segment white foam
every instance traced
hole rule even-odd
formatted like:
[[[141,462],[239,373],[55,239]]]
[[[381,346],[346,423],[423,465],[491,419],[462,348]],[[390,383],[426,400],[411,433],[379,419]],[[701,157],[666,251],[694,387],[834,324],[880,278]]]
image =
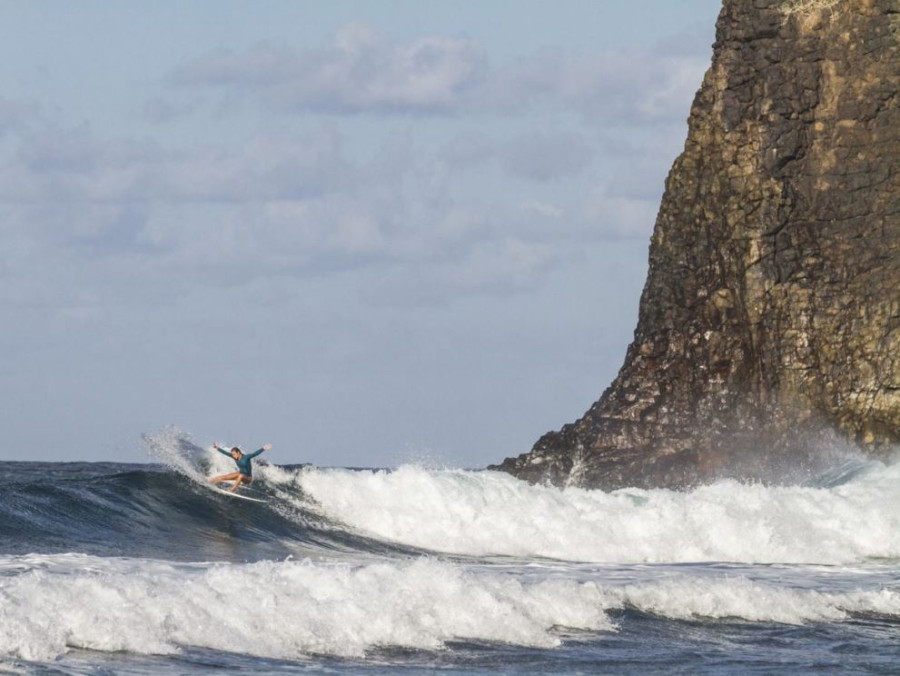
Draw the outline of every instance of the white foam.
[[[712,579],[701,577],[682,577],[640,585],[629,585],[614,592],[621,604],[671,619],[718,619],[733,618],[746,621],[797,624],[809,622],[842,621],[848,618],[850,613],[877,613],[887,615],[900,615],[900,593],[886,589],[845,593],[827,593],[811,590],[786,589],[751,581],[743,577]]]
[[[71,648],[169,655],[187,646],[284,659],[314,654],[361,656],[373,648],[394,646],[438,650],[451,640],[476,640],[555,648],[560,642],[559,627],[597,632],[616,629],[605,613],[626,607],[672,619],[733,618],[745,621],[786,623],[841,622],[854,612],[900,617],[900,593],[886,588],[828,593],[782,586],[777,580],[762,582],[717,574],[670,576],[670,571],[656,571],[650,579],[629,582],[604,580],[602,571],[585,572],[576,566],[560,577],[534,577],[524,569],[471,568],[430,559],[350,565],[286,561],[249,564],[182,564],[130,559],[105,559],[80,555],[10,557],[0,562],[0,656],[39,661],[52,660]]]
[[[317,564],[290,561],[206,566],[69,556],[61,559],[59,565],[47,564],[46,557],[23,573],[0,580],[0,654],[28,660],[51,660],[71,647],[168,655],[183,646],[203,647],[265,657],[290,658],[305,654],[361,655],[377,645],[435,649],[452,639],[472,639],[551,647],[560,641],[551,629],[558,626],[598,630],[612,628],[602,609],[601,592],[595,585],[561,580],[526,583],[509,576],[470,573],[456,566],[425,559],[408,562],[359,565]]]
[[[614,492],[532,486],[501,473],[452,470],[434,471],[406,465],[393,472],[306,468],[291,478],[306,495],[314,499],[323,513],[355,530],[389,541],[446,553],[481,556],[545,557],[571,561],[625,563],[715,561],[809,563],[842,563],[879,557],[900,558],[900,465],[887,468],[880,466],[846,484],[834,488],[770,487],[727,481],[688,492],[631,489]]]

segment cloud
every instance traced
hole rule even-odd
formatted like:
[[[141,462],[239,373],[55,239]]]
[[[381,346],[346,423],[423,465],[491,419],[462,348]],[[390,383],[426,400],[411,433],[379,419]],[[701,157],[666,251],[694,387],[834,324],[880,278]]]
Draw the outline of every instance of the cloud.
[[[453,196],[454,175],[439,170],[442,163],[416,147],[406,134],[387,134],[372,160],[348,159],[341,134],[327,127],[301,136],[260,135],[231,146],[199,145],[170,148],[157,144],[98,138],[88,126],[65,130],[53,127],[23,137],[0,157],[0,210],[7,214],[5,241],[15,243],[20,269],[38,269],[55,259],[57,270],[80,267],[145,278],[145,283],[197,284],[220,283],[238,269],[246,280],[273,275],[314,276],[374,266],[383,270],[415,268],[443,292],[479,293],[524,288],[528,276],[542,273],[546,244],[530,240],[527,227],[519,240],[512,233],[530,218],[505,205]],[[104,297],[117,294],[113,286],[99,292]]]
[[[404,44],[389,40],[385,35],[365,25],[351,24],[339,30],[330,48],[297,52],[268,44],[262,44],[244,53],[221,52],[196,59],[179,68],[172,76],[172,82],[182,88],[209,88],[222,90],[234,98],[241,98],[248,94],[268,106],[287,111],[311,111],[337,113],[409,111],[439,112],[453,108],[463,92],[479,83],[485,68],[485,52],[470,39],[426,36]]]
[[[87,126],[74,129],[45,129],[21,139],[13,153],[0,163],[0,199],[8,203],[57,203],[61,201],[77,203],[176,202],[238,202],[250,200],[297,199],[339,190],[353,181],[353,167],[344,159],[339,134],[324,129],[301,137],[259,135],[233,149],[215,145],[196,146],[172,150],[155,143],[100,139]]]
[[[221,51],[196,58],[173,72],[169,78],[178,93],[215,93],[232,109],[250,103],[283,113],[314,112],[332,114],[427,114],[458,115],[462,113],[520,115],[535,108],[574,111],[591,124],[644,125],[684,120],[691,98],[708,63],[709,53],[697,50],[697,35],[676,36],[654,46],[606,49],[590,54],[571,54],[560,48],[546,48],[504,65],[491,67],[484,47],[472,39],[430,35],[407,42],[396,42],[368,25],[351,24],[339,30],[327,48],[300,50],[264,43],[242,52]],[[188,104],[158,98],[148,103],[148,113],[161,120],[191,109]]]
[[[708,64],[708,56],[675,54],[650,48],[633,47],[627,49],[607,50],[591,55],[570,55],[560,49],[547,49],[521,59],[514,64],[492,75],[491,97],[495,106],[500,110],[519,111],[529,107],[552,105],[559,108],[578,112],[586,122],[599,125],[611,124],[637,126],[685,120],[688,106]]]
[[[13,215],[6,222],[7,242],[14,242],[20,272],[40,269],[51,259],[60,270],[100,270],[106,280],[124,275],[145,288],[170,288],[172,293],[199,285],[233,284],[236,269],[244,283],[277,275],[308,279],[370,269],[383,296],[421,303],[470,294],[509,294],[532,288],[553,268],[564,264],[583,243],[611,238],[646,237],[652,226],[657,197],[644,178],[628,176],[591,182],[585,169],[593,160],[588,140],[575,132],[535,131],[494,139],[482,134],[462,134],[443,146],[418,146],[409,133],[387,133],[368,159],[347,152],[345,136],[329,126],[304,134],[261,134],[227,146],[203,144],[168,147],[159,143],[100,138],[87,126],[64,130],[54,126],[25,134],[0,156],[0,210]],[[95,280],[91,287],[101,299],[120,296],[117,287]],[[497,174],[482,181],[472,170],[492,166]],[[59,294],[62,303],[73,302],[68,294]]]

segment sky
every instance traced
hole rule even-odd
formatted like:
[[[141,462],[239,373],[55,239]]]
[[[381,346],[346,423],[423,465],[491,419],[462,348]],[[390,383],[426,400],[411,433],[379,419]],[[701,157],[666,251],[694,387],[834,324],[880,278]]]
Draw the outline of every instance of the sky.
[[[709,62],[720,0],[372,0],[196,0],[192,2],[0,0],[0,427],[5,437],[0,459],[149,462],[141,436],[173,425],[203,442],[255,447],[272,442],[272,462],[386,468],[412,462],[429,466],[480,467],[529,450],[540,435],[577,419],[614,379],[633,334],[653,224],[668,170],[684,144],[690,104]]]

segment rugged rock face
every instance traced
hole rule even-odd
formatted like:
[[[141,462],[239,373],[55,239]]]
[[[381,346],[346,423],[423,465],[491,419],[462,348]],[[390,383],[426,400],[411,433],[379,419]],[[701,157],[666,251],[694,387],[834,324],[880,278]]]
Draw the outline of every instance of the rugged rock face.
[[[713,61],[693,104],[685,150],[672,167],[650,245],[650,265],[634,338],[617,379],[581,419],[541,438],[530,452],[496,466],[528,480],[609,488],[625,485],[683,485],[722,475],[765,476],[773,467],[815,460],[822,430],[831,430],[875,452],[900,438],[900,49],[900,0],[725,0],[717,25]]]

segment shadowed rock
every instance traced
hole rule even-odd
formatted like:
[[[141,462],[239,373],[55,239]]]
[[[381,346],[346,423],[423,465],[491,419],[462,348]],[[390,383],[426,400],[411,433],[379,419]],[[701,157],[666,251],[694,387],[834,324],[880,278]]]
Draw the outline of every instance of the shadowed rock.
[[[616,380],[581,419],[539,439],[532,451],[495,467],[532,481],[610,488],[626,485],[683,486],[725,475],[770,479],[790,468],[821,462],[824,436],[849,440],[877,455],[900,438],[900,37],[900,0],[725,0],[718,22],[713,61],[692,106],[685,150],[671,169],[650,245],[650,263],[634,338]]]

